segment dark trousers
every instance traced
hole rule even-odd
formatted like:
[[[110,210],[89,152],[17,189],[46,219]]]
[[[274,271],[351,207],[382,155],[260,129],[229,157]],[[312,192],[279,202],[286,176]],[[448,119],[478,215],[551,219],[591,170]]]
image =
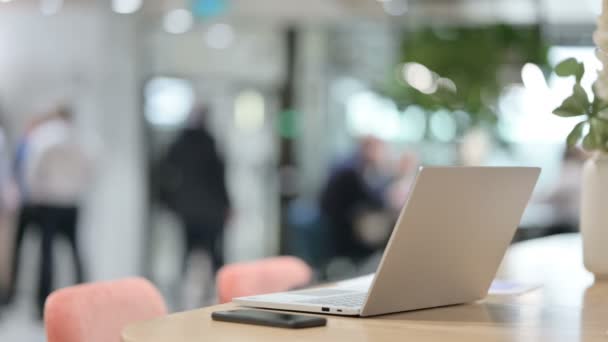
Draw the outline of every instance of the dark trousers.
[[[26,231],[29,229],[39,229],[40,225],[39,216],[39,208],[36,206],[28,204],[23,204],[19,211],[16,224],[11,263],[9,283],[6,296],[6,300],[10,302],[15,298],[17,282],[19,276],[20,266],[20,260],[21,250]]]
[[[38,303],[41,313],[46,299],[53,289],[53,243],[56,237],[65,237],[71,248],[74,266],[76,283],[83,283],[85,276],[77,240],[78,207],[72,206],[59,206],[41,205],[39,208],[39,216],[41,224],[42,235],[40,261],[40,265],[41,269],[40,274],[38,294]]]
[[[77,283],[83,282],[85,277],[77,240],[77,231],[78,211],[77,207],[65,207],[45,205],[24,205],[21,209],[18,216],[13,250],[10,281],[7,296],[8,301],[12,301],[15,296],[20,270],[20,258],[23,241],[27,229],[38,229],[41,234],[41,242],[38,287],[36,302],[39,313],[43,313],[44,302],[53,289],[53,243],[56,237],[65,237],[71,248],[75,271],[75,279]]]
[[[190,222],[185,224],[185,250],[183,264],[183,270],[185,271],[188,259],[192,252],[196,250],[203,250],[209,253],[211,260],[214,274],[223,266],[224,262],[223,239],[223,224],[211,226],[206,224]]]

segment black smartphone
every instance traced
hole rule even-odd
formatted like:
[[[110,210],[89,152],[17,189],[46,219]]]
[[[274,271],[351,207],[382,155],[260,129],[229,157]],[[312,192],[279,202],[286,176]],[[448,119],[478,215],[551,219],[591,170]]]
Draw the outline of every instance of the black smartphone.
[[[238,310],[218,311],[212,313],[212,319],[218,321],[241,323],[267,326],[287,328],[295,329],[312,327],[325,326],[327,322],[326,318],[320,317],[291,314],[257,310],[239,309]]]

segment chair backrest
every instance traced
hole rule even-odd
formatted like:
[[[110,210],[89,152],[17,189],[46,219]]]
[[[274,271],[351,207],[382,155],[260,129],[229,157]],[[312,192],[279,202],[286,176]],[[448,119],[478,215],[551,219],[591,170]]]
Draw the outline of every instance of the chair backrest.
[[[165,303],[159,291],[148,281],[142,278],[128,278],[122,280],[85,284],[64,288],[54,292],[46,299],[44,314],[45,328],[48,342],[119,342],[122,329],[130,323],[166,315],[167,311]]]
[[[268,293],[285,291],[297,287],[306,285],[312,280],[312,270],[305,262],[298,258],[289,256],[283,256],[264,259],[256,261],[231,264],[225,266],[220,269],[217,275],[217,291],[220,303],[225,303],[231,301],[234,297],[248,296]]]

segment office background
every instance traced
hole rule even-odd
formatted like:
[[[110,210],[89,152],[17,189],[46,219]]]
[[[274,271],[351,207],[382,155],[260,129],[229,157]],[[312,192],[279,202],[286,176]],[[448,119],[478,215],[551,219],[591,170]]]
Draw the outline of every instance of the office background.
[[[600,68],[591,39],[601,1],[520,0],[516,1],[468,0],[450,1],[378,0],[287,1],[269,0],[93,0],[0,0],[0,122],[3,132],[3,169],[12,170],[16,149],[32,121],[68,103],[80,143],[95,154],[91,182],[79,209],[78,240],[88,281],[143,274],[159,286],[175,311],[214,303],[212,259],[204,248],[184,256],[187,237],[180,214],[163,196],[163,164],[175,140],[192,124],[192,108],[206,107],[205,125],[222,162],[229,201],[220,249],[226,263],[281,254],[295,254],[314,265],[320,279],[335,279],[357,273],[382,246],[417,165],[530,165],[543,167],[542,178],[515,239],[521,240],[577,230],[577,182],[581,156],[565,154],[564,138],[577,121],[552,117],[551,112],[569,93],[573,80],[558,78],[551,69],[568,56],[582,60],[589,71]],[[27,232],[20,255],[21,268],[16,298],[0,312],[0,339],[25,336],[32,341],[43,341],[42,327],[32,308],[38,280],[39,231]],[[373,163],[373,172],[361,176],[372,199],[351,215],[348,225],[357,242],[336,253],[340,238],[324,210],[323,199],[333,177],[360,158]],[[22,200],[14,180],[16,171],[3,175],[3,211],[0,232],[0,284],[8,287],[16,220]],[[55,288],[73,283],[70,251],[64,239],[57,239]],[[583,86],[590,88],[593,74],[583,79]]]

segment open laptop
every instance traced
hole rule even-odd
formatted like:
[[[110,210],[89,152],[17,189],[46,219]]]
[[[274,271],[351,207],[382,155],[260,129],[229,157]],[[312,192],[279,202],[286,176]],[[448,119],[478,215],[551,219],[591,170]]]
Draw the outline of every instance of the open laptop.
[[[419,171],[407,202],[403,208],[375,274],[369,276],[338,283],[328,287],[236,298],[232,302],[251,307],[356,316],[368,316],[471,302],[485,297],[532,193],[540,172],[540,168],[524,167],[422,167]]]

